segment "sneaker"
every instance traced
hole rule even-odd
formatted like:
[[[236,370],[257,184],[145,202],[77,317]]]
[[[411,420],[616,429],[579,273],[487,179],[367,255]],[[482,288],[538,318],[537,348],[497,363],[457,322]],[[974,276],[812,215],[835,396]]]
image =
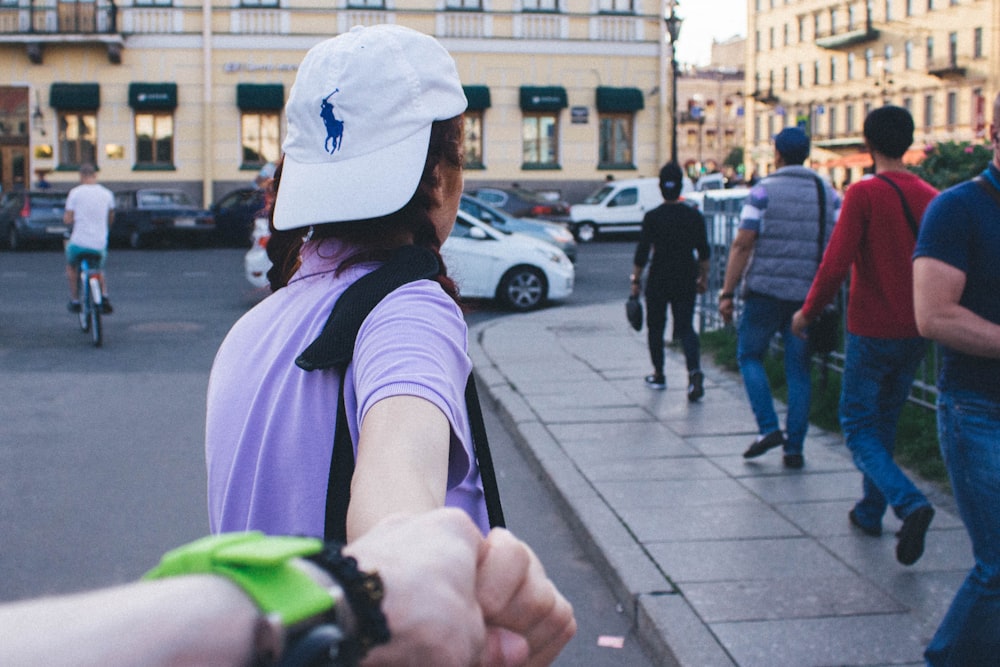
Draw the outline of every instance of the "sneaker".
[[[704,394],[703,384],[704,376],[700,370],[689,372],[689,382],[687,396],[689,402],[694,402],[699,400]]]
[[[652,374],[645,377],[644,380],[647,386],[652,389],[662,390],[666,390],[666,381],[663,375]]]
[[[81,303],[78,301],[71,300],[67,305],[68,310],[73,313],[77,313],[81,312],[82,308]]]
[[[916,509],[904,518],[902,525],[897,534],[898,539],[896,551],[897,561],[904,565],[911,565],[917,561],[923,553],[926,533],[935,513],[934,509],[929,505],[924,505]]]
[[[102,296],[102,313],[106,315],[113,313],[113,308],[109,301],[107,296]]]
[[[880,537],[882,534],[882,529],[880,525],[874,526],[867,526],[861,523],[857,516],[855,509],[850,510],[848,515],[850,523],[866,535],[873,537]]]
[[[784,434],[779,429],[770,433],[758,437],[743,454],[743,457],[748,459],[757,457],[776,447],[781,446],[785,443]]]
[[[804,458],[802,454],[785,454],[783,457],[783,466],[790,469],[800,469],[804,467]]]

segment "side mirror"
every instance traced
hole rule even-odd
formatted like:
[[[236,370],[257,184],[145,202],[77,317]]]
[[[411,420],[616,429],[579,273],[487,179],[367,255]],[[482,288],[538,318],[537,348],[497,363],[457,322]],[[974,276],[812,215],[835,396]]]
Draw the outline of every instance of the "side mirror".
[[[487,233],[482,229],[476,226],[470,228],[469,234],[469,238],[476,240],[487,240],[489,237]]]

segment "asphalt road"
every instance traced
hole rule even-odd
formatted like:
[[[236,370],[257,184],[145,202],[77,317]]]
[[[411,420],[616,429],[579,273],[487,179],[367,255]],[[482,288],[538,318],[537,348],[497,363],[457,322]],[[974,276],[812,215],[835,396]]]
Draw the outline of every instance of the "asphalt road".
[[[0,252],[0,396],[4,414],[0,427],[0,531],[0,600],[74,591],[132,580],[152,565],[165,550],[207,533],[203,448],[204,401],[208,372],[216,349],[232,323],[264,295],[243,281],[242,251],[229,249],[116,251],[109,262],[109,284],[116,313],[106,318],[105,347],[96,350],[65,308],[66,288],[59,251]],[[581,631],[556,663],[562,665],[649,665],[616,601],[562,518],[542,482],[523,459],[502,424],[486,410],[509,525],[536,549],[547,570],[576,608]],[[560,307],[626,297],[632,243],[608,242],[581,247],[576,294]],[[482,302],[468,317],[472,321],[511,315]],[[600,647],[600,638],[622,639],[623,649]]]

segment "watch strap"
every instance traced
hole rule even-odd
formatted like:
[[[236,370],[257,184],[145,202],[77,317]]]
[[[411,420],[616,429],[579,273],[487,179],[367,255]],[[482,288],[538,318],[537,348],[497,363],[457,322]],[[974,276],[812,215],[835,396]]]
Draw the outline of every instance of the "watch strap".
[[[149,580],[195,574],[214,574],[228,578],[241,588],[265,614],[277,614],[286,628],[329,611],[334,607],[335,601],[331,593],[291,561],[296,558],[305,557],[318,553],[323,550],[323,541],[313,538],[282,536],[267,536],[257,530],[243,533],[229,533],[205,537],[170,551],[162,557],[160,564],[142,578]]]

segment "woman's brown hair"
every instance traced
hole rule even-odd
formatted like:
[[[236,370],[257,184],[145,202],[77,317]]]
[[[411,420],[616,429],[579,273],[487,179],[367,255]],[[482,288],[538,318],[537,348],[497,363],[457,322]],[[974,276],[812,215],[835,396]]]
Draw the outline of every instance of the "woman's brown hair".
[[[429,214],[436,203],[434,191],[440,184],[438,166],[461,169],[463,165],[463,116],[432,123],[427,157],[418,187],[410,201],[400,210],[385,216],[365,220],[319,224],[312,227],[311,239],[337,238],[359,249],[339,265],[337,273],[355,264],[373,261],[385,261],[394,249],[409,242],[432,250],[438,257],[440,271],[435,279],[453,299],[458,300],[457,286],[447,273],[440,251],[440,241]],[[279,231],[274,229],[272,216],[271,235],[267,247],[267,254],[272,263],[268,278],[272,290],[276,291],[286,285],[298,267],[300,251],[306,230],[298,229]],[[280,181],[282,168],[279,160],[268,198],[272,202]]]

